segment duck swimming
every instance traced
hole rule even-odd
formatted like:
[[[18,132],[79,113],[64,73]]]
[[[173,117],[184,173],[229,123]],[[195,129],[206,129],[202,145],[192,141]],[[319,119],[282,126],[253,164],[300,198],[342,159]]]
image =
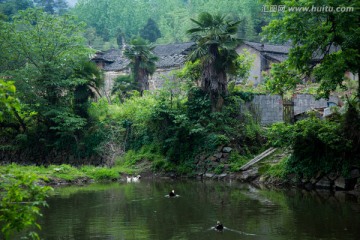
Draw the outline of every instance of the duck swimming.
[[[176,195],[175,191],[173,190],[168,194],[170,198],[171,197],[175,197]]]
[[[217,226],[216,224],[215,229],[218,231],[222,231],[224,228],[223,223],[222,225],[220,221],[217,221]]]

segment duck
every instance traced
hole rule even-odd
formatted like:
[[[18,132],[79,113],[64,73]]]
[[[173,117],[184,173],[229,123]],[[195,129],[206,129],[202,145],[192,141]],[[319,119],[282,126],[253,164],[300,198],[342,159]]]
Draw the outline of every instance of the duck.
[[[175,190],[172,190],[169,194],[168,193],[169,197],[175,197],[176,195]]]
[[[132,178],[132,181],[135,182],[139,182],[139,181],[141,177],[142,176],[138,175],[137,176]]]
[[[139,182],[139,180],[141,177],[142,176],[138,175],[133,177],[129,176],[131,177],[127,176],[126,178],[126,180],[128,183],[133,182]]]
[[[217,221],[217,226],[216,224],[215,228],[217,231],[222,231],[224,228],[223,224],[219,221]]]

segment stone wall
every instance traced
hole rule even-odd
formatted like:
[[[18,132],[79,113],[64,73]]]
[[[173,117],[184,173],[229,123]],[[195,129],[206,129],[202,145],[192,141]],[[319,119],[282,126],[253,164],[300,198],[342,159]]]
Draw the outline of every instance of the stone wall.
[[[296,94],[298,95],[294,95],[293,99],[294,103],[294,113],[295,115],[308,111],[312,109],[321,108],[325,108],[333,104],[339,105],[339,99],[336,97],[330,97],[329,100],[323,99],[316,100],[314,96],[310,94]]]
[[[266,125],[278,122],[283,122],[283,113],[284,115],[283,107],[283,103],[282,99],[280,95],[255,95],[253,100],[249,103],[246,104],[246,109],[251,111],[252,115],[257,118],[261,124]],[[340,100],[336,97],[330,97],[330,100],[322,99],[316,100],[314,96],[309,94],[298,94],[293,96],[294,108],[294,115],[300,114],[307,111],[318,108],[322,109],[333,105],[340,105]],[[243,111],[244,109],[240,110]]]
[[[252,106],[257,113],[258,116],[261,123],[265,125],[270,124],[275,122],[279,122],[283,121],[283,109],[282,100],[280,95],[255,95],[255,96],[251,103],[254,106]]]

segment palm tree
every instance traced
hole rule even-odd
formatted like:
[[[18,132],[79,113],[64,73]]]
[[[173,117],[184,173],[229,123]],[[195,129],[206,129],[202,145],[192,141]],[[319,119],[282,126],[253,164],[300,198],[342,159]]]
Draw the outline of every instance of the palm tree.
[[[198,20],[191,19],[197,26],[187,31],[187,32],[197,44],[197,48],[190,54],[189,58],[193,62],[199,59],[202,67],[202,72],[200,77],[201,87],[210,97],[212,105],[212,111],[221,111],[224,101],[224,97],[228,94],[227,85],[227,74],[235,74],[238,66],[236,60],[238,56],[235,50],[240,41],[234,37],[237,32],[239,21],[232,21],[220,15],[214,15],[204,12],[199,15]]]
[[[130,61],[130,66],[132,70],[135,83],[137,84],[137,87],[142,96],[144,90],[149,90],[149,84],[148,80],[150,75],[154,73],[156,69],[155,63],[158,59],[151,51],[155,48],[149,45],[144,39],[140,38],[136,38],[131,41],[129,46],[125,49],[124,54]]]
[[[88,114],[89,100],[90,98],[95,100],[101,97],[99,89],[104,85],[104,79],[101,71],[97,68],[96,64],[87,60],[83,60],[83,62],[76,68],[74,72],[73,77],[77,82],[74,91],[74,109],[76,114],[84,118],[88,118]]]

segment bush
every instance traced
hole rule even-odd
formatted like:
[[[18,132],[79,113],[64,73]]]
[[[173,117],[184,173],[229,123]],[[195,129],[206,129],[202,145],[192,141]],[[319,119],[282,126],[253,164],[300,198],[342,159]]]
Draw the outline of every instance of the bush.
[[[19,232],[34,226],[39,229],[41,228],[39,224],[36,223],[36,217],[41,216],[40,207],[48,206],[45,199],[51,188],[38,185],[37,183],[40,179],[37,175],[20,172],[13,172],[12,174],[0,175],[0,194],[1,198],[0,207],[0,226],[2,226],[1,231],[4,235],[4,239],[10,239],[11,234],[15,231]],[[28,236],[33,239],[39,239],[37,233],[29,231]]]
[[[348,159],[344,158],[344,153],[349,152],[352,146],[351,142],[344,137],[343,131],[341,131],[341,124],[337,122],[320,120],[314,117],[297,122],[294,126],[294,138],[292,143],[293,153],[292,157],[288,161],[287,168],[289,172],[293,172],[308,177],[314,176],[319,172],[327,173],[333,171],[341,171],[344,175],[349,168],[349,163]]]
[[[294,140],[294,125],[290,125],[285,123],[273,123],[270,128],[267,130],[266,135],[268,141],[268,145],[275,147],[286,147],[292,144]]]

